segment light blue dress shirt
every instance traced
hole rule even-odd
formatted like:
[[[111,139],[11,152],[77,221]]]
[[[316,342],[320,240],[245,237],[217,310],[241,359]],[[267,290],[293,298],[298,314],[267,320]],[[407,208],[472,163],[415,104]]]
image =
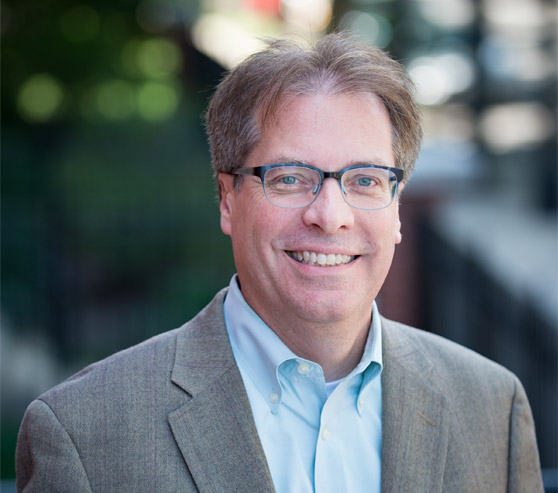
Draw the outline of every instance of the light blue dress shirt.
[[[372,305],[372,322],[362,359],[350,374],[336,382],[325,382],[323,371],[320,365],[295,355],[247,304],[241,293],[235,275],[231,281],[224,305],[225,319],[234,355],[240,370],[275,487],[278,493],[307,493],[380,492],[381,478],[381,383],[382,357],[380,322],[376,304]]]

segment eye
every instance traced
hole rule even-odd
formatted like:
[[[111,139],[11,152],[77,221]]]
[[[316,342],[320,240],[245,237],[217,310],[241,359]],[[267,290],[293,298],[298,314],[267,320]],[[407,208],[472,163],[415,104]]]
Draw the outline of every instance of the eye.
[[[296,184],[298,180],[295,176],[290,175],[286,175],[280,178],[281,183],[287,185],[291,185]]]
[[[350,178],[347,184],[350,186],[357,188],[372,188],[380,184],[381,181],[379,177],[365,174],[360,174],[354,176]]]
[[[369,187],[373,185],[373,180],[369,177],[361,177],[356,180],[357,185],[360,186],[365,187]]]
[[[268,170],[265,176],[265,188],[268,192],[279,193],[305,193],[311,190],[319,182],[320,176],[312,169],[295,166],[277,166]]]

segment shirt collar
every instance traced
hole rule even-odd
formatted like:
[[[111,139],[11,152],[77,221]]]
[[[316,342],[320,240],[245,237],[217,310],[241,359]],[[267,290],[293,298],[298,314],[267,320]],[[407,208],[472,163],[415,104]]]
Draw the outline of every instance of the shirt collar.
[[[240,290],[236,273],[231,280],[224,304],[224,316],[234,356],[241,370],[247,374],[263,397],[268,403],[273,412],[277,412],[281,399],[281,389],[277,375],[279,366],[285,361],[294,360],[300,363],[305,361],[290,350],[275,333],[254,311],[245,300]],[[372,321],[363,355],[359,363],[342,381],[362,373],[362,382],[359,395],[382,370],[382,347],[380,318],[375,301],[372,306]]]

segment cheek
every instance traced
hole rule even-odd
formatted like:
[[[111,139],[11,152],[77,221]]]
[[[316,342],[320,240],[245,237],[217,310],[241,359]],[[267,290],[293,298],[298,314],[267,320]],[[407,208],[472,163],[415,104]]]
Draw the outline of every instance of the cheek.
[[[257,211],[261,206],[259,199],[253,187],[248,186],[251,184],[243,183],[239,191],[231,191],[226,202],[227,207],[230,236],[234,235],[236,231],[241,231],[254,221],[254,211]]]
[[[268,209],[267,205],[267,201],[263,202],[257,197],[250,196],[245,199],[235,201],[233,212],[231,215],[230,223],[231,237],[233,242],[233,246],[242,248],[246,250],[257,249],[257,244],[266,242],[273,228],[273,216]]]
[[[368,214],[361,217],[362,230],[367,237],[370,243],[375,244],[381,244],[385,246],[390,245],[394,245],[400,243],[402,237],[401,232],[401,224],[397,210],[384,209],[375,211],[363,211]]]

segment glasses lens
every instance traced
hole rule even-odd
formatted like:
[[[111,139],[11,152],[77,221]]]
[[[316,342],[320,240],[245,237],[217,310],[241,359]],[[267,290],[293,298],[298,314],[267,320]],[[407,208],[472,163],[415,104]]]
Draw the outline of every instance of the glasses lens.
[[[269,202],[276,206],[292,208],[303,207],[311,203],[319,189],[320,179],[319,173],[311,169],[294,165],[296,166],[279,166],[268,169],[264,176],[264,189]]]
[[[379,168],[356,168],[346,172],[343,176],[342,183],[346,201],[351,205],[358,208],[367,209],[379,209],[387,207],[390,205],[397,189],[397,177],[392,171]]]

